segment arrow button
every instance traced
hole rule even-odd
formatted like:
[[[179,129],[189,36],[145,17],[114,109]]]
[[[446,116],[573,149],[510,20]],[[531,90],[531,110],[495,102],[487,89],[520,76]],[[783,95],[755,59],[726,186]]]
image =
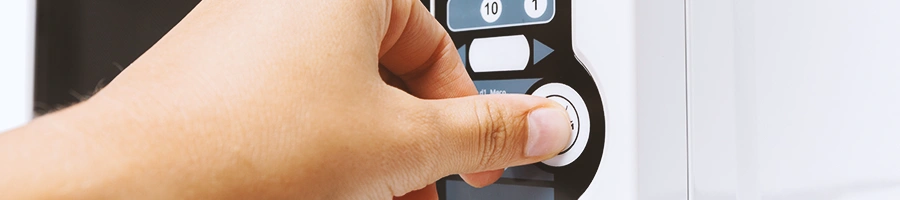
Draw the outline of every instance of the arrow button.
[[[532,41],[534,42],[533,57],[533,64],[537,65],[536,64],[545,58],[554,51],[553,49],[535,39]]]
[[[467,47],[466,45],[462,45],[459,49],[458,47],[458,53],[460,57],[464,67],[465,66],[467,65]]]

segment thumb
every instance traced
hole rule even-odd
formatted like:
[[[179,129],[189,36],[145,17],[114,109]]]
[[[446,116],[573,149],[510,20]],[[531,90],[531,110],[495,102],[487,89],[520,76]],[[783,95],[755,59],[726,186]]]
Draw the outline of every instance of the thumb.
[[[432,142],[439,144],[437,158],[441,163],[442,171],[452,174],[461,174],[486,171],[533,163],[552,158],[562,151],[568,143],[571,133],[570,122],[566,111],[557,103],[542,97],[527,95],[480,95],[453,99],[429,100],[433,117],[438,118],[434,123],[438,137],[431,137]]]

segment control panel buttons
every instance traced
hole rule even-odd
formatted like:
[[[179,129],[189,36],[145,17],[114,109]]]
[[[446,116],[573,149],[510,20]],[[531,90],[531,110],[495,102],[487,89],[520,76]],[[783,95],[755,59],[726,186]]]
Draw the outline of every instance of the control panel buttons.
[[[527,67],[531,53],[528,41],[524,35],[514,35],[512,36],[505,36],[474,39],[470,47],[468,56],[469,62],[474,72],[518,71],[523,70]]]
[[[481,9],[481,15],[485,22],[492,23],[499,19],[501,15],[503,10],[502,1],[498,0],[483,0],[481,6],[480,11]]]
[[[546,12],[548,3],[547,0],[524,0],[524,9],[527,15],[532,18],[538,18],[542,16]]]
[[[458,48],[458,52],[463,63],[469,63],[474,72],[522,71],[526,68],[530,57],[534,65],[541,61],[551,54],[554,50],[538,40],[533,39],[533,48],[529,46],[528,41],[524,35],[515,35],[511,36],[505,36],[474,39],[470,48],[465,45]]]
[[[559,104],[567,116],[568,140],[559,142],[565,143],[553,157],[538,163],[512,167],[505,169],[496,184],[478,189],[467,185],[462,177],[454,175],[443,178],[436,183],[438,198],[447,200],[470,199],[544,199],[573,200],[582,198],[599,170],[605,146],[605,118],[602,98],[595,78],[580,60],[573,47],[573,20],[578,18],[573,14],[574,0],[431,0],[437,20],[446,29],[466,70],[480,95],[505,94],[525,94],[543,97]]]
[[[452,32],[458,32],[501,28],[542,24],[546,24],[552,21],[556,13],[556,0],[448,0],[446,4],[446,24],[448,29]]]
[[[554,50],[548,46],[534,38],[533,43],[534,44],[533,51],[534,52],[533,59],[533,64],[536,64],[551,54]]]
[[[562,153],[548,160],[543,161],[544,164],[555,167],[560,167],[568,165],[575,161],[583,152],[587,144],[588,139],[590,135],[590,117],[585,103],[581,96],[570,86],[560,83],[551,83],[538,87],[531,95],[545,97],[556,102],[565,107],[571,121],[572,134],[569,145]]]

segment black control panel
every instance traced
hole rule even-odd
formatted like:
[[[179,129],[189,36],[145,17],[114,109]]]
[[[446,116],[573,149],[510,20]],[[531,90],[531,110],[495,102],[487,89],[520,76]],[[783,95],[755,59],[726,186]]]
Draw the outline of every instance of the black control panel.
[[[578,199],[590,185],[599,167],[603,151],[605,135],[605,121],[601,97],[593,77],[575,55],[573,50],[572,29],[572,1],[562,0],[422,0],[451,36],[468,71],[480,93],[484,95],[515,93],[528,94],[546,97],[559,103],[568,111],[571,120],[572,136],[568,147],[557,157],[537,164],[508,168],[496,184],[480,189],[469,186],[458,176],[451,176],[443,179],[437,183],[440,198],[449,200],[490,199],[494,200],[513,199]]]

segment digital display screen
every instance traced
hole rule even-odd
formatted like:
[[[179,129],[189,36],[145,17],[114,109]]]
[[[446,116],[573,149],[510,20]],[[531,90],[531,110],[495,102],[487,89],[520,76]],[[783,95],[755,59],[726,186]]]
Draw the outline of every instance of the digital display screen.
[[[552,186],[552,181],[554,181],[554,175],[544,171],[533,165],[526,165],[517,167],[507,168],[502,175],[500,180],[495,184],[482,188],[475,188],[470,186],[457,176],[448,178],[445,183],[447,200],[462,200],[485,199],[508,200],[541,200],[554,199],[554,190]]]

